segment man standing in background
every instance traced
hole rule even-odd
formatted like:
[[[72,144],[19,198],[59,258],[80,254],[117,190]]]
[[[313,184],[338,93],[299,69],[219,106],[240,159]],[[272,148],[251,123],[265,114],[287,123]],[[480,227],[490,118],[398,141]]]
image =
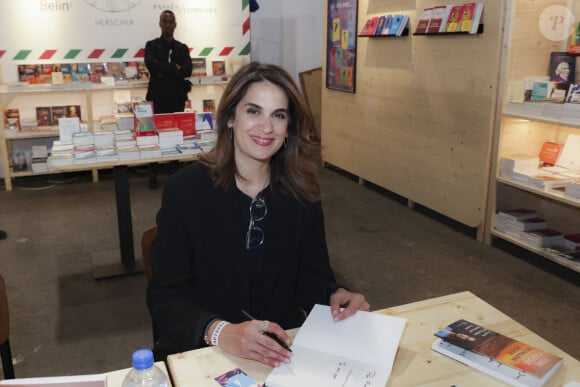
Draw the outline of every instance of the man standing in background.
[[[184,78],[191,76],[192,64],[188,46],[174,39],[174,31],[177,25],[174,13],[168,9],[161,13],[159,23],[161,30],[161,37],[148,41],[145,48],[145,63],[149,71],[150,75],[146,99],[153,102],[154,113],[171,113],[183,111],[188,97],[188,93],[191,89],[191,83]],[[156,164],[150,164],[149,188],[157,188]]]

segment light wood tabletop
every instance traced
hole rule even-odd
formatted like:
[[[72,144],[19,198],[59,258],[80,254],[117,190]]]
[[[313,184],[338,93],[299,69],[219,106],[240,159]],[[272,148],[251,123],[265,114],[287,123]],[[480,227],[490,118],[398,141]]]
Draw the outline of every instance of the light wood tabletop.
[[[462,292],[376,311],[378,313],[407,318],[407,323],[399,347],[396,359],[387,386],[459,386],[463,387],[498,386],[505,385],[494,378],[431,350],[431,344],[435,341],[434,332],[459,319],[466,319],[489,329],[548,351],[564,358],[564,364],[546,386],[561,386],[570,381],[580,381],[580,362],[470,292]],[[210,347],[169,356],[167,362],[176,387],[217,387],[215,377],[235,368],[240,368],[259,383],[263,383],[272,368],[253,361],[238,358],[223,352],[218,348]],[[295,336],[297,329],[289,331],[291,337]]]

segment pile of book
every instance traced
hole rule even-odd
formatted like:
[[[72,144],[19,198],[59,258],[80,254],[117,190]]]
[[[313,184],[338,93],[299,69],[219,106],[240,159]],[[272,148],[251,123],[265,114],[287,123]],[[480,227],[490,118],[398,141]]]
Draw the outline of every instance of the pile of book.
[[[65,141],[55,140],[52,145],[50,151],[50,155],[47,161],[49,168],[73,164],[74,150],[74,146],[71,140],[70,142]]]
[[[547,221],[538,215],[536,211],[525,208],[517,208],[509,210],[500,211],[495,215],[494,226],[496,230],[512,237],[527,245],[537,248],[555,252],[559,256],[569,259],[580,259],[580,233],[575,233],[565,234],[555,229],[549,228]]]
[[[360,32],[359,36],[402,36],[408,33],[408,28],[409,16],[401,14],[387,14],[389,15],[375,16],[368,19]]]
[[[438,338],[432,345],[433,350],[487,374],[511,385],[532,386],[541,386],[548,382],[556,372],[563,365],[563,359],[541,349],[513,339],[465,320],[458,320],[435,333]]]
[[[179,145],[183,143],[183,132],[176,128],[168,128],[166,129],[157,129],[159,142],[159,145],[161,149],[162,156],[179,154],[181,153],[177,147]]]
[[[455,4],[441,5],[425,8],[421,14],[414,33],[414,35],[448,33],[462,33],[475,34],[479,32],[479,28],[483,18],[484,4],[480,2],[470,2],[463,4]]]
[[[36,173],[41,172],[48,172],[47,158],[48,160],[48,150],[47,146],[43,145],[32,146],[32,160],[31,165],[32,171]]]
[[[543,190],[565,190],[568,196],[580,198],[580,194],[577,187],[580,183],[580,135],[569,134],[563,145],[551,142],[545,142],[538,155],[522,154],[507,155],[500,158],[499,165],[499,175],[518,183],[528,185]]]

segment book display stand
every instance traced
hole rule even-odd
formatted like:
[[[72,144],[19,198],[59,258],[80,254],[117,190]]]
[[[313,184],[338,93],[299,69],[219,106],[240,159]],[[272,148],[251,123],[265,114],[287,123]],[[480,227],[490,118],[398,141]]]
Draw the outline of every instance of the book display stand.
[[[430,32],[418,33],[414,33],[411,35],[418,36],[438,36],[459,35],[475,35],[465,31],[457,31],[453,32],[436,32],[428,33]],[[478,35],[483,33],[484,31],[484,24],[479,24],[477,31],[475,34]]]

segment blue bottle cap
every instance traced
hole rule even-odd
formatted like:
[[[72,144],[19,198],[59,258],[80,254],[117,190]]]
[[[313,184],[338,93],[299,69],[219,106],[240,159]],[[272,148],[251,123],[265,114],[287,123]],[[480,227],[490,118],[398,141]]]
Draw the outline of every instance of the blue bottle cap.
[[[141,349],[134,352],[132,356],[132,364],[135,369],[140,370],[148,369],[153,365],[154,361],[153,352],[149,349]]]

